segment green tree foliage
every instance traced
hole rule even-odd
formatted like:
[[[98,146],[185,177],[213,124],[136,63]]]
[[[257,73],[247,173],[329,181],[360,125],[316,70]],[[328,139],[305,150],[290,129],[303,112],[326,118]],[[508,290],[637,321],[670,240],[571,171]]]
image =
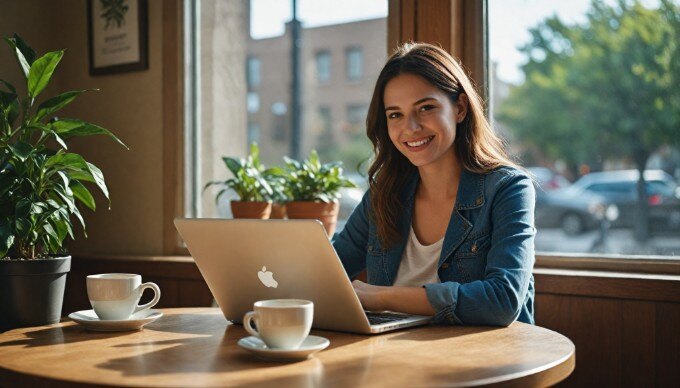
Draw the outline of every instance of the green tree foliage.
[[[499,120],[506,123],[520,142],[550,158],[564,160],[572,167],[582,163],[595,164],[608,158],[632,158],[640,172],[635,231],[636,240],[645,241],[649,235],[648,208],[642,172],[651,153],[661,146],[680,143],[680,12],[680,7],[671,0],[661,0],[657,8],[648,8],[638,0],[620,0],[612,6],[600,0],[594,0],[583,24],[567,25],[556,16],[549,18],[530,30],[532,40],[521,49],[529,61],[522,67],[526,81],[511,90],[509,98],[500,108]]]
[[[520,50],[527,56],[527,63],[522,66],[526,82],[511,89],[509,98],[499,107],[499,120],[505,123],[521,143],[553,159],[562,159],[572,166],[582,163],[594,164],[596,158],[612,158],[631,157],[641,169],[650,154],[662,145],[680,143],[680,9],[673,1],[661,1],[657,9],[646,8],[640,1],[621,0],[612,6],[596,0],[592,4],[584,24],[566,25],[557,17],[548,18],[530,31],[532,40]]]

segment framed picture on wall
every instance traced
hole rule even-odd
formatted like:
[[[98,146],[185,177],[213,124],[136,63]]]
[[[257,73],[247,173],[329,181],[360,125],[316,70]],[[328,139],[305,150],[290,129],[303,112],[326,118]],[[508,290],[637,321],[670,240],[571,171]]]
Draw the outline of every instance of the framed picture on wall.
[[[148,5],[147,0],[87,0],[88,11],[89,67],[90,75],[103,75],[148,69]]]

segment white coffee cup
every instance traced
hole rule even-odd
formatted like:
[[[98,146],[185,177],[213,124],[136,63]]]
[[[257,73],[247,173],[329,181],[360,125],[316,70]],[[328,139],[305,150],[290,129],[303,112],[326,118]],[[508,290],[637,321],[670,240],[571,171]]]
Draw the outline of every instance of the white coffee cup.
[[[113,273],[107,274],[88,275],[86,280],[88,297],[93,308],[98,317],[102,320],[127,320],[135,313],[152,307],[158,303],[161,293],[159,288],[155,283],[149,282],[142,284],[140,275],[132,274]],[[152,301],[143,305],[137,305],[143,292],[147,288],[154,290],[154,297]]]
[[[254,303],[254,310],[244,314],[243,324],[247,332],[263,340],[268,347],[283,349],[297,349],[309,334],[313,320],[313,302],[307,300],[285,299],[277,299],[273,300],[265,300]],[[251,328],[251,321],[255,322],[257,330]]]

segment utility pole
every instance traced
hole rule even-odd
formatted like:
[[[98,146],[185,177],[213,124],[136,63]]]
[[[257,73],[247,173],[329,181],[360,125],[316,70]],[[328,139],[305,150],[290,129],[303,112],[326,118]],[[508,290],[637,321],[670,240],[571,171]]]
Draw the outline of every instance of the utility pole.
[[[300,160],[301,126],[300,114],[301,110],[301,96],[300,63],[300,50],[302,43],[300,33],[300,23],[297,17],[297,0],[292,0],[291,40],[291,69],[292,73],[291,94],[291,132],[290,155],[293,159]]]

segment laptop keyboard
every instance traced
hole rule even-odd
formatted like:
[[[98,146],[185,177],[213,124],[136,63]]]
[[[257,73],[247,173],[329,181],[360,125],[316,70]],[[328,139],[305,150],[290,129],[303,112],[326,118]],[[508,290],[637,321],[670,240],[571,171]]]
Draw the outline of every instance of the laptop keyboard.
[[[371,325],[376,325],[394,322],[399,321],[406,319],[411,316],[407,314],[394,313],[380,312],[374,312],[366,311],[366,314]]]

